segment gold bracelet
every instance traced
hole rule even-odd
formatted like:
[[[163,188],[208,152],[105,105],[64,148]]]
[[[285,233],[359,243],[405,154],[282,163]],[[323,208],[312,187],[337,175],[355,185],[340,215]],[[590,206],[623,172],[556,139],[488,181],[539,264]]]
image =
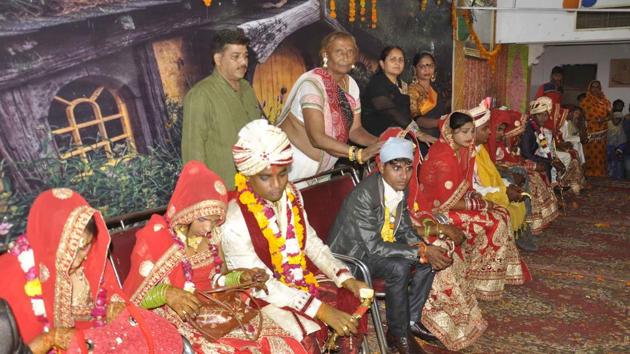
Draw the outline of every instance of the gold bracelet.
[[[348,158],[351,162],[356,160],[356,153],[357,147],[355,146],[350,146],[348,152]]]
[[[363,149],[358,149],[358,151],[356,155],[357,162],[360,164],[364,164],[364,162],[362,158],[362,155]]]

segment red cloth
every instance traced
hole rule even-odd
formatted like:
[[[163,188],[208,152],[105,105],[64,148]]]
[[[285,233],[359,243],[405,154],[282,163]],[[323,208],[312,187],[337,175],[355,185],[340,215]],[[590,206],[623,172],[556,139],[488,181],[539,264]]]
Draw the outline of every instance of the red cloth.
[[[419,175],[419,191],[416,201],[420,210],[431,212],[435,208],[440,208],[446,204],[451,205],[460,200],[466,192],[472,190],[472,182],[474,170],[474,146],[462,147],[455,151],[455,143],[452,139],[452,131],[449,125],[450,115],[440,118],[439,127],[441,131],[441,137],[430,148]]]
[[[348,141],[349,137],[349,133],[353,120],[353,113],[352,109],[347,101],[343,102],[340,99],[339,91],[340,91],[339,85],[328,71],[320,68],[316,68],[312,72],[321,77],[324,84],[332,119],[332,124],[337,127],[338,135],[333,137],[336,140],[344,143]]]
[[[88,328],[93,326],[93,322],[75,323],[71,313],[72,286],[68,274],[74,255],[71,250],[75,250],[79,239],[89,220],[94,219],[97,232],[82,267],[90,287],[92,298],[95,302],[101,279],[109,297],[120,291],[113,269],[106,257],[110,241],[109,233],[100,213],[94,209],[77,193],[68,189],[47,190],[40,194],[31,207],[28,217],[26,229],[26,236],[33,250],[36,268],[42,282],[42,294],[50,327],[67,327]],[[7,299],[13,310],[21,333],[25,341],[29,342],[43,331],[43,324],[35,317],[30,300],[24,292],[25,276],[16,257],[8,253],[0,257],[0,267],[3,273],[3,283],[0,289],[0,297]],[[68,248],[60,248],[61,244]]]
[[[218,215],[224,221],[227,202],[227,192],[224,184],[220,177],[199,161],[191,161],[186,163],[179,177],[174,191],[167,208],[166,216],[153,215],[150,220],[136,235],[137,240],[131,255],[131,264],[130,271],[123,288],[126,295],[130,297],[134,294],[145,279],[140,273],[140,267],[144,260],[150,260],[154,263],[163,256],[166,251],[174,245],[171,228],[179,224],[189,224],[194,219],[212,214]],[[180,262],[166,275],[174,286],[183,288],[185,280],[182,266]],[[209,290],[208,274],[198,274],[203,272],[195,271],[193,275],[193,281],[200,290]],[[213,266],[209,265],[208,271],[213,273]],[[207,280],[202,282],[194,281],[203,279]]]

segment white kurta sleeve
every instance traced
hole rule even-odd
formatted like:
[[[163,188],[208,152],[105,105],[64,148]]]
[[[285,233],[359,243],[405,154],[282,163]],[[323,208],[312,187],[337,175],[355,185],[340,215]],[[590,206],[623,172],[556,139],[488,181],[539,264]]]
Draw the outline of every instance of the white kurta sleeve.
[[[262,291],[257,291],[253,294],[258,298],[280,308],[285,307],[291,308],[309,317],[314,318],[322,302],[307,292],[287,286],[273,277],[273,272],[263,262],[257,255],[253,246],[245,220],[239,207],[235,201],[231,201],[228,206],[226,221],[222,226],[222,237],[221,244],[226,264],[228,269],[245,268],[260,268],[265,270],[269,276],[269,280],[266,283],[268,294]]]

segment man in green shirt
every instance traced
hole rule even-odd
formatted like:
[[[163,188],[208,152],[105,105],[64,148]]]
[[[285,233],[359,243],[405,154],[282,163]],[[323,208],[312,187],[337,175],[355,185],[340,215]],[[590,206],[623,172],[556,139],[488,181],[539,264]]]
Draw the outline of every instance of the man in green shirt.
[[[232,158],[232,146],[236,143],[239,130],[249,122],[262,117],[262,113],[251,85],[244,79],[248,65],[248,53],[247,46],[249,41],[239,30],[222,30],[217,32],[213,41],[212,50],[214,65],[214,70],[212,74],[199,82],[188,92],[184,100],[184,111],[182,141],[182,156],[184,163],[191,160],[198,160],[203,162],[212,170],[222,177],[225,183],[230,189],[234,187],[234,176],[236,171]]]

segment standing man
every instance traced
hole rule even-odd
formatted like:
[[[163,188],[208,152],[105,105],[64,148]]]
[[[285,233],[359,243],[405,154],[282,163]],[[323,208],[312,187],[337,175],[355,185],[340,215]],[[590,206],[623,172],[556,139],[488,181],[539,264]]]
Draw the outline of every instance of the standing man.
[[[184,100],[184,112],[182,138],[182,157],[185,162],[192,160],[198,160],[203,162],[223,179],[230,190],[234,187],[234,176],[236,172],[231,156],[231,148],[236,141],[239,130],[249,122],[262,117],[262,113],[252,87],[244,78],[248,67],[248,51],[247,46],[249,41],[240,30],[222,30],[217,32],[213,40],[212,49],[212,54],[214,69],[212,74],[196,84],[187,94]]]
[[[563,68],[559,66],[555,66],[552,70],[550,77],[550,81],[540,86],[537,91],[535,98],[546,96],[552,99],[553,104],[562,104],[562,96],[564,91],[562,86],[563,82]]]

